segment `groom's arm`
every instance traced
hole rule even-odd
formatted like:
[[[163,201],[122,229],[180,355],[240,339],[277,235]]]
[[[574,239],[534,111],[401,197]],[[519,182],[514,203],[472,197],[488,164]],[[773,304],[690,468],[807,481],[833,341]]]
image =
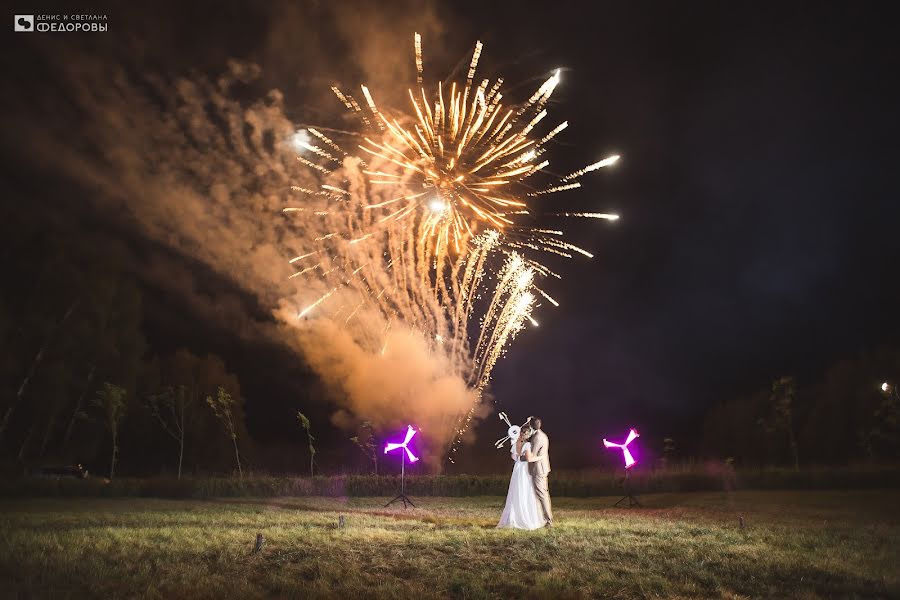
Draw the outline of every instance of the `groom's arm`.
[[[545,444],[542,442],[535,450],[534,452],[528,451],[525,454],[525,458],[527,462],[536,462],[542,458],[544,453],[544,448]]]
[[[522,453],[521,458],[520,460],[524,462],[533,462],[532,458],[533,454],[530,450],[526,450],[526,451]]]

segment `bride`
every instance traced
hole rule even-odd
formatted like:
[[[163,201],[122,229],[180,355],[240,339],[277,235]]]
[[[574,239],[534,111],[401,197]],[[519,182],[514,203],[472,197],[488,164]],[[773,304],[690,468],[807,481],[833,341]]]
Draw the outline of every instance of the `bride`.
[[[525,440],[533,434],[533,430],[528,426],[524,426],[521,431],[521,435],[512,448],[511,455],[514,464],[505,507],[497,527],[502,528],[536,529],[544,526],[545,520],[537,501],[529,468],[529,463],[520,460],[521,456],[531,449],[531,443]]]

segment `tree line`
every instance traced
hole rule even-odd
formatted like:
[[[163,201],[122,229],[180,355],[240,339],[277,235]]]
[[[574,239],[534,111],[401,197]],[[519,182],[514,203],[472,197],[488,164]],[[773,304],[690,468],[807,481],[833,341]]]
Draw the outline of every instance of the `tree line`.
[[[123,249],[59,230],[51,231],[22,220],[0,253],[0,264],[7,280],[0,302],[0,454],[5,471],[14,472],[40,465],[84,464],[111,477],[116,474],[122,456],[130,474],[159,474],[161,468],[178,477],[187,472],[242,472],[243,453],[250,445],[244,422],[244,402],[237,376],[227,370],[222,358],[179,350],[163,357],[151,356],[142,329],[142,296],[135,279],[116,261]]]
[[[244,422],[244,404],[237,376],[227,371],[224,361],[216,355],[199,356],[182,349],[164,357],[146,356],[147,346],[141,331],[141,298],[135,283],[102,272],[85,274],[75,285],[63,288],[56,281],[52,286],[69,293],[48,295],[40,280],[24,291],[16,306],[6,296],[0,306],[0,316],[3,320],[3,408],[0,417],[0,442],[9,468],[47,464],[90,464],[112,478],[122,455],[128,456],[129,473],[158,473],[160,467],[180,478],[184,472],[242,472],[241,447],[250,445]]]
[[[787,465],[798,469],[802,466],[843,464],[864,461],[891,462],[900,458],[900,352],[890,349],[883,349],[838,362],[827,369],[822,378],[807,380],[789,375],[774,378],[771,384],[756,391],[716,405],[707,413],[704,424],[703,447],[707,455],[730,459],[743,465]]]

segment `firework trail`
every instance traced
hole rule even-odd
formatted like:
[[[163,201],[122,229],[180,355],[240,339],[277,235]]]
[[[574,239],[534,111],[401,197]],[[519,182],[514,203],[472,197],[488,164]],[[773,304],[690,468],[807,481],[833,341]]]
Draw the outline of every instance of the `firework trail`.
[[[392,329],[400,326],[418,332],[427,342],[427,351],[445,357],[452,374],[464,380],[473,393],[471,404],[439,425],[450,430],[450,458],[471,422],[495,364],[518,333],[528,324],[538,325],[532,314],[539,296],[559,306],[536,282],[536,277],[559,277],[539,260],[541,255],[571,257],[576,253],[592,258],[591,253],[562,239],[563,231],[533,227],[533,200],[580,187],[579,177],[617,162],[618,156],[610,156],[563,177],[549,175],[544,146],[569,126],[565,121],[540,134],[549,98],[561,80],[558,69],[521,105],[504,105],[501,79],[475,81],[483,44],[477,43],[463,84],[438,82],[431,97],[425,90],[421,38],[417,33],[414,42],[417,91],[410,90],[408,111],[380,109],[368,87],[361,85],[362,102],[335,86],[332,92],[360,122],[361,134],[309,127],[293,137],[299,160],[320,181],[317,188],[295,187],[298,202],[283,209],[303,230],[302,252],[290,260],[299,286],[322,291],[297,310],[299,319],[327,319],[351,334],[357,343],[388,356]],[[548,213],[552,216],[617,219],[616,215],[604,213]]]

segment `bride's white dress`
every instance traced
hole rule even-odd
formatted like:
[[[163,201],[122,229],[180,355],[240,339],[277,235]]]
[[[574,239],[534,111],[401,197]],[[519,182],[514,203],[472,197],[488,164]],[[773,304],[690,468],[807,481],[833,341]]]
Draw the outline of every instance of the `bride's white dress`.
[[[532,478],[528,469],[528,463],[519,460],[520,456],[516,452],[514,445],[511,454],[514,464],[505,507],[497,527],[502,528],[536,529],[544,526],[545,520],[538,504],[533,485]],[[530,442],[526,442],[522,449],[522,455],[530,446]]]

